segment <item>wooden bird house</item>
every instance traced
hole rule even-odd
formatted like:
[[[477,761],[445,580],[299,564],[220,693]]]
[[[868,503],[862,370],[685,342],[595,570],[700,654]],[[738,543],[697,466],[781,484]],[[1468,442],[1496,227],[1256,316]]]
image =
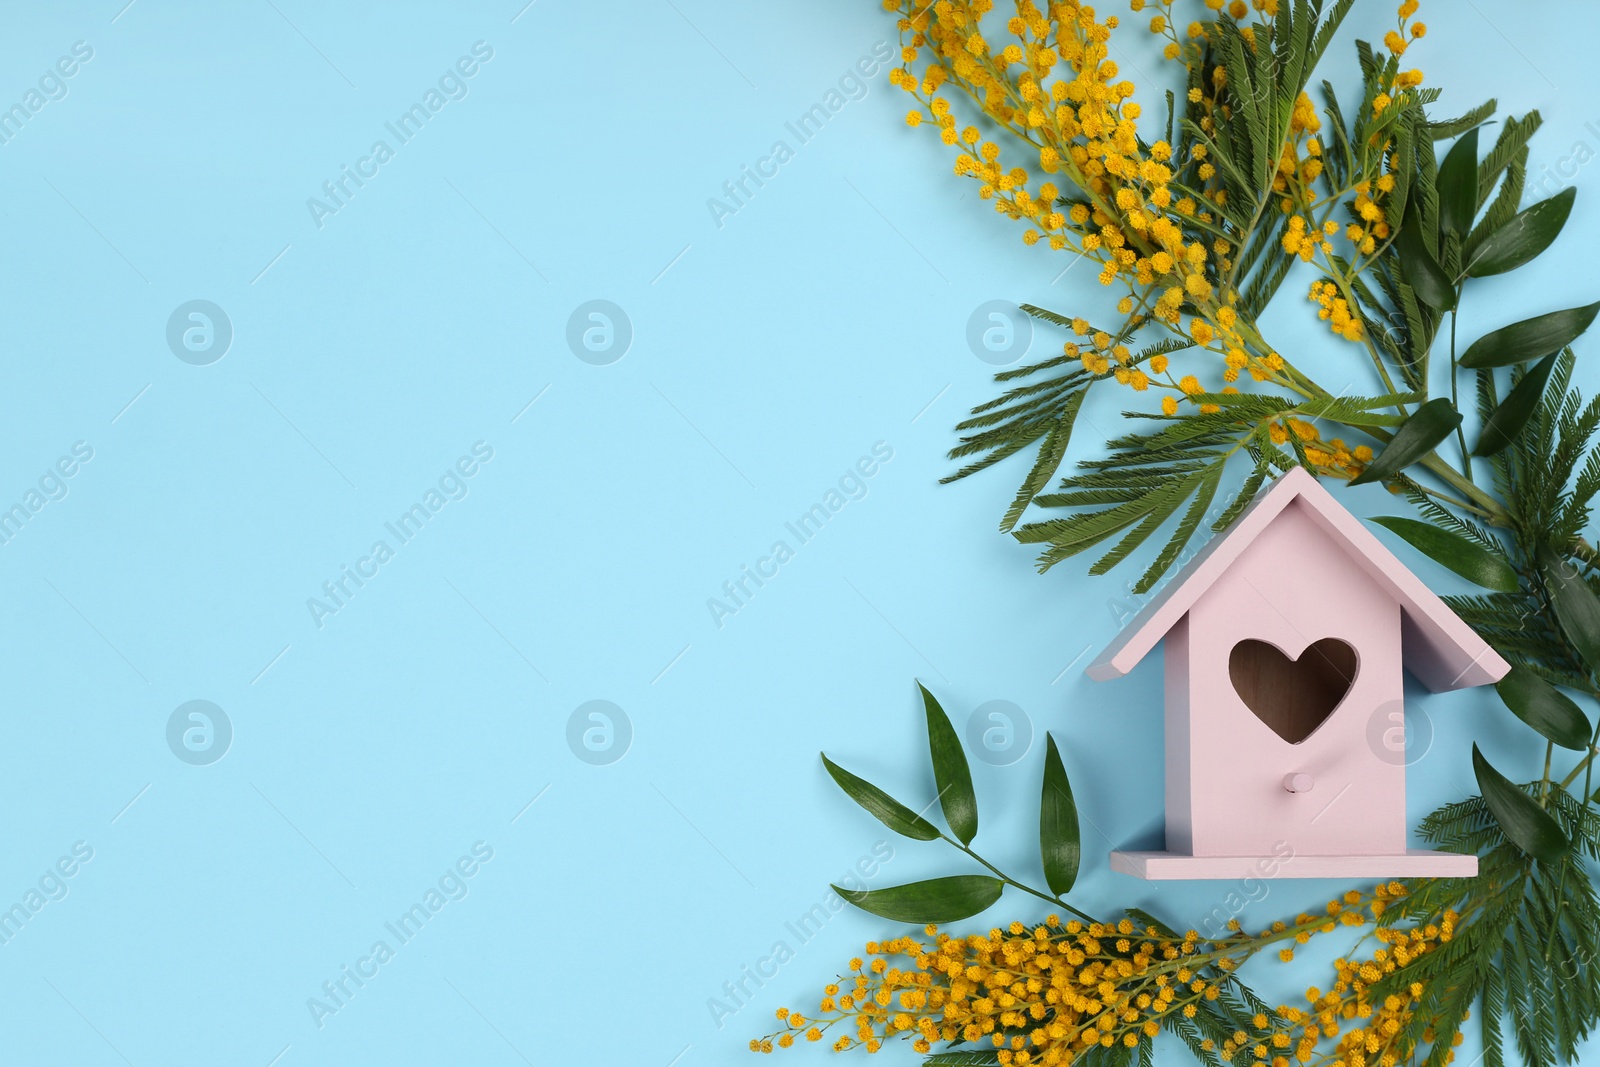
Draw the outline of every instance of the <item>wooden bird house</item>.
[[[1147,879],[1236,878],[1270,869],[1281,877],[1475,876],[1477,857],[1407,848],[1403,695],[1403,668],[1434,692],[1493,683],[1510,667],[1307,472],[1296,467],[1260,495],[1229,532],[1212,540],[1127,626],[1086,672],[1098,682],[1124,676],[1164,640],[1166,850],[1112,852],[1112,869]]]

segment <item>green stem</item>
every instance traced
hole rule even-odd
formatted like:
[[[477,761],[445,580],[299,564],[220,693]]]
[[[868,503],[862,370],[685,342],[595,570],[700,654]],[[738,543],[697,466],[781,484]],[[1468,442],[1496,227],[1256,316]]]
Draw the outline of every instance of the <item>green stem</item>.
[[[1047,901],[1072,913],[1087,922],[1098,924],[1098,920],[1056,897],[1035,889],[1016,880],[1007,875],[964,844],[941,833],[940,837],[985,867],[1004,883]]]
[[[1451,320],[1450,343],[1450,382],[1452,407],[1459,412],[1456,346],[1456,325],[1458,313],[1453,307],[1450,314]],[[1461,424],[1459,422],[1454,430],[1462,456],[1462,470],[1468,479],[1472,479],[1471,455],[1466,444]],[[1459,289],[1456,298],[1459,304]]]
[[[1549,962],[1555,941],[1560,931],[1560,914],[1566,903],[1564,892],[1567,875],[1571,865],[1571,855],[1570,850],[1563,858],[1556,897],[1558,902],[1555,913],[1552,917],[1549,936],[1543,953],[1545,961]]]
[[[1600,724],[1597,724],[1596,728],[1591,737],[1590,751],[1582,763],[1585,783],[1582,794],[1582,802],[1586,813],[1591,797],[1593,759],[1596,752],[1600,750],[1596,748],[1596,742],[1600,740]],[[1567,780],[1561,784],[1564,790],[1574,775],[1569,775]]]
[[[1508,528],[1512,526],[1512,515],[1500,501],[1453,467],[1435,452],[1430,452],[1420,460],[1418,464],[1467,497],[1490,525]],[[1394,435],[1378,427],[1357,427],[1365,433],[1384,443],[1390,442]]]
[[[1435,451],[1427,454],[1418,463],[1471,501],[1483,518],[1492,525],[1507,528],[1512,527],[1512,515],[1497,498],[1478,486],[1469,475],[1455,469]],[[1395,435],[1379,427],[1363,426],[1355,428],[1384,443],[1391,441]],[[1300,390],[1304,396],[1307,390],[1319,398],[1332,395],[1306,378],[1306,390]]]
[[[1600,724],[1597,724],[1591,736],[1590,752],[1581,763],[1585,773],[1585,783],[1581,799],[1580,820],[1586,820],[1591,793],[1593,759],[1596,749],[1596,742],[1600,740]],[[1559,928],[1560,913],[1566,902],[1564,892],[1566,876],[1571,862],[1570,855],[1563,859],[1563,867],[1557,895],[1558,902],[1556,914],[1545,950],[1545,957],[1548,962]],[[1561,788],[1565,788],[1577,772],[1577,768],[1561,783]],[[1580,824],[1580,835],[1583,830]]]
[[[1420,461],[1420,465],[1463,494],[1484,511],[1491,525],[1509,528],[1512,524],[1512,515],[1500,501],[1476,485],[1470,477],[1459,472],[1435,452],[1431,452]]]
[[[1470,502],[1462,500],[1421,484],[1417,482],[1417,487],[1427,495],[1460,510],[1485,518],[1489,517],[1488,513]]]
[[[1566,789],[1576,779],[1580,772],[1584,774],[1585,778],[1582,800],[1587,807],[1591,797],[1591,773],[1595,757],[1600,754],[1600,721],[1597,722],[1592,732],[1588,753],[1559,784],[1562,789]],[[1590,689],[1587,694],[1592,697],[1600,697],[1600,693]]]
[[[1552,741],[1547,741],[1546,753],[1544,763],[1539,803],[1541,808],[1547,808],[1551,784],[1551,765],[1554,745]]]
[[[1585,775],[1586,782],[1584,791],[1586,799],[1589,791],[1589,776],[1595,756],[1600,753],[1600,749],[1591,744],[1590,751],[1558,785],[1565,790],[1578,777],[1580,773]]]
[[[1381,355],[1372,339],[1369,331],[1363,328],[1361,332],[1361,340],[1368,352],[1377,374],[1387,393],[1393,394],[1398,392],[1385,366]],[[1361,307],[1347,279],[1339,272],[1331,269],[1331,264],[1327,274],[1332,277],[1350,309],[1359,319]],[[1404,405],[1396,405],[1396,409],[1402,414],[1407,414]]]

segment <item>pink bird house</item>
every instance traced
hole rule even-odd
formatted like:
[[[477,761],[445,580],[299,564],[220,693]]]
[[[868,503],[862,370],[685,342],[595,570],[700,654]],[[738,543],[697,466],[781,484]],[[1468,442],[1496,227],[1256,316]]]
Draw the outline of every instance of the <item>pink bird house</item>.
[[[1492,684],[1510,667],[1307,472],[1296,467],[1259,495],[1226,535],[1213,539],[1122,631],[1086,673],[1099,682],[1130,673],[1158,643],[1164,641],[1166,851],[1113,851],[1112,869],[1147,879],[1216,879],[1268,874],[1284,877],[1474,876],[1477,857],[1407,848],[1403,668],[1433,692]]]

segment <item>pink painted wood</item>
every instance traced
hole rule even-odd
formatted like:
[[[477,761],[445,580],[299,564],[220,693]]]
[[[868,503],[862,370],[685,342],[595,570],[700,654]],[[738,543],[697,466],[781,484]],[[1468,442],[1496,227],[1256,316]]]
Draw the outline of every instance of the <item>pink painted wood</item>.
[[[1510,667],[1411,572],[1385,546],[1308,473],[1296,467],[1263,492],[1225,536],[1214,538],[1129,624],[1085,672],[1099,682],[1129,673],[1201,595],[1225,574],[1236,557],[1292,503],[1300,503],[1344,548],[1340,558],[1327,560],[1329,566],[1365,572],[1394,598],[1403,611],[1406,667],[1433,692],[1493,683],[1503,676]]]
[[[1263,493],[1229,533],[1213,542],[1119,636],[1086,673],[1098,680],[1124,675],[1165,638],[1167,852],[1112,854],[1112,868],[1143,878],[1230,878],[1266,859],[1294,855],[1281,877],[1369,877],[1476,874],[1477,858],[1407,850],[1404,749],[1395,747],[1395,730],[1403,728],[1403,669],[1408,668],[1435,691],[1483,684],[1500,679],[1510,667],[1308,474],[1296,468]],[[1303,741],[1291,745],[1245,704],[1230,677],[1230,653],[1244,639],[1266,642],[1294,661],[1323,638],[1338,638],[1356,650],[1356,673],[1341,701]]]
[[[1188,856],[1165,852],[1112,852],[1111,869],[1147,880],[1236,880],[1246,878],[1347,878],[1474,877],[1478,872],[1477,856],[1409,849],[1404,855],[1297,856],[1277,862],[1274,868],[1269,857],[1219,856]]]

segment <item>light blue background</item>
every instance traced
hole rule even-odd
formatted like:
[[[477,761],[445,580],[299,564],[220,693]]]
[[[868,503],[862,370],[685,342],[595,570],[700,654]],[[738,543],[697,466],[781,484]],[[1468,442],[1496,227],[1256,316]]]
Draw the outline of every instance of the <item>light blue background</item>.
[[[1043,730],[1059,737],[1082,805],[1089,862],[1076,899],[1089,910],[1149,906],[1181,925],[1218,904],[1229,886],[1139,883],[1105,869],[1111,845],[1155,840],[1161,822],[1158,658],[1117,684],[1093,686],[1080,669],[1115,631],[1109,603],[1132,572],[1091,580],[1078,560],[1038,577],[1029,550],[993,532],[1022,467],[939,488],[955,419],[994,388],[962,338],[971,309],[991,298],[1103,315],[1106,294],[982,204],[881,74],[804,146],[784,129],[895,29],[875,3],[720,5],[699,0],[328,6],[288,0],[230,5],[116,0],[0,14],[0,105],[16,101],[79,40],[94,56],[1,150],[0,506],[10,506],[79,440],[95,455],[0,553],[0,638],[7,648],[0,907],[20,899],[78,841],[94,855],[0,952],[1,1048],[20,1062],[163,1064],[740,1063],[779,1003],[800,1007],[885,922],[845,911],[803,946],[785,930],[887,834],[824,779],[819,748],[920,806],[932,798],[912,677],[924,679],[960,723],[985,700],[1013,700],[1034,723],[1034,749],[1012,766],[977,765],[985,853],[1029,878]],[[1461,321],[1465,337],[1533,312],[1593,301],[1594,172],[1572,161],[1600,150],[1593,12],[1573,0],[1524,19],[1484,5],[1427,5],[1431,33],[1415,54],[1451,115],[1493,93],[1510,112],[1544,111],[1533,162],[1585,187],[1562,242],[1514,279],[1478,283]],[[1483,692],[1414,699],[1437,738],[1411,773],[1410,819],[1468,791],[1474,738],[1511,774],[1536,775],[1539,743]],[[480,440],[494,460],[321,629],[305,605]],[[319,229],[306,205],[479,40],[494,51],[466,88]],[[716,626],[706,605],[880,440],[894,457],[737,615]],[[320,1029],[306,1005],[478,841],[494,859]],[[1333,387],[1365,381],[1356,349],[1331,342],[1301,299],[1308,276],[1285,285],[1273,334]],[[166,347],[167,317],[192,298],[225,308],[235,339],[219,363],[192,367]],[[191,767],[167,748],[167,717],[192,698],[225,708],[235,736],[219,763]],[[566,347],[568,315],[592,298],[624,307],[635,336],[622,361],[594,367]],[[592,698],[625,708],[634,736],[624,759],[595,767],[568,750],[567,717]],[[797,956],[721,1029],[706,1003],[781,939]],[[706,203],[781,138],[796,155],[720,228]],[[934,846],[897,841],[874,886],[966,869]],[[1255,924],[1320,904],[1338,886],[1282,881],[1244,916]],[[1391,4],[1361,2],[1330,54],[1346,84],[1355,30],[1375,41],[1393,21]],[[1262,960],[1249,973],[1278,999],[1326,979],[1326,956],[1290,969]],[[1170,80],[1137,23],[1116,41],[1142,90]],[[1080,455],[1116,424],[1126,396],[1101,391],[1081,422]],[[1340,496],[1365,515],[1395,508],[1374,487]],[[1037,914],[1010,896],[986,920]],[[1036,356],[1062,339],[1040,328]]]

